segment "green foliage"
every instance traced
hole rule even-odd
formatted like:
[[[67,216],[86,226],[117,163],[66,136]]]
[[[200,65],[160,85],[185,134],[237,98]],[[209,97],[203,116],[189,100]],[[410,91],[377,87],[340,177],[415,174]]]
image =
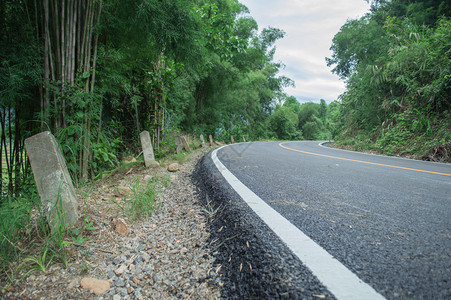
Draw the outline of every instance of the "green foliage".
[[[288,106],[278,106],[275,110],[271,115],[268,121],[268,124],[271,135],[278,139],[283,140],[294,140],[302,138],[302,133],[296,128],[298,123],[298,117],[295,112]]]
[[[25,201],[28,199],[22,197],[18,198],[7,197],[2,200],[2,206],[0,206],[0,217],[2,221],[0,224],[0,268],[3,269],[7,267],[9,263],[17,258],[22,248],[23,241],[26,240],[29,234],[30,216],[30,212],[38,195],[34,194],[29,195],[35,201]]]
[[[325,109],[321,104],[311,103],[305,103],[301,105],[299,113],[299,120],[298,127],[302,130],[304,138],[308,140],[318,140],[324,138],[322,133],[325,129],[324,128],[324,122],[321,118],[323,113],[325,121]],[[323,104],[325,106],[325,100]]]
[[[343,141],[350,140],[350,135],[360,136],[365,140],[370,139],[375,145],[367,147],[390,154],[407,154],[419,157],[426,156],[427,151],[435,152],[439,148],[447,153],[447,143],[435,138],[431,133],[449,130],[450,117],[448,112],[451,108],[450,91],[451,53],[449,43],[451,37],[450,4],[444,1],[413,1],[396,0],[373,6],[372,12],[359,20],[349,20],[334,38],[332,47],[333,53],[332,58],[327,59],[329,65],[335,65],[333,72],[346,79],[347,91],[341,96],[342,104],[340,108],[343,118],[343,125],[346,129],[340,137]]]
[[[30,274],[30,273],[38,271],[39,272],[44,273],[48,270],[47,269],[52,262],[53,258],[52,256],[47,256],[48,252],[48,248],[45,247],[42,253],[41,255],[41,253],[35,256],[28,257],[24,259],[22,265],[21,263],[21,267],[26,267],[28,270],[26,274]]]
[[[152,181],[142,183],[139,179],[139,177],[137,177],[128,183],[130,191],[125,191],[127,195],[123,199],[118,201],[111,200],[116,204],[120,210],[130,216],[132,220],[144,219],[149,218],[157,207],[157,198],[155,185]]]

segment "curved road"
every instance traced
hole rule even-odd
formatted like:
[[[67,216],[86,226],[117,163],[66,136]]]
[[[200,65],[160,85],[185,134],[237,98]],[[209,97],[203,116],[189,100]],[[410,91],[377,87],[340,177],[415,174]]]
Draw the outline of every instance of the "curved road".
[[[230,172],[236,179],[309,238],[325,252],[333,257],[358,279],[368,284],[375,294],[368,294],[368,298],[376,298],[381,295],[389,299],[451,299],[451,165],[418,161],[339,150],[323,146],[316,142],[267,142],[262,143],[244,143],[227,146],[213,152],[213,158],[217,157],[217,161],[212,164],[218,167],[218,162]],[[346,286],[347,275],[340,276],[340,268],[334,277],[343,277],[338,284]],[[340,293],[329,289],[332,295],[341,299]],[[323,284],[330,286],[320,278]],[[238,196],[236,201],[243,201]]]

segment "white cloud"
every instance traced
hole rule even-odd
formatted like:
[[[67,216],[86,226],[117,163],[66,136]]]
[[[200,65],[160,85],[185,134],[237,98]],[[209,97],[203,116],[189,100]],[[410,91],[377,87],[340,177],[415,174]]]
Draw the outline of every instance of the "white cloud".
[[[363,16],[369,10],[369,4],[362,0],[286,0],[282,1],[276,0],[239,0],[250,9],[251,16],[258,22],[260,29],[270,26],[282,29],[287,35],[276,43],[277,49],[274,60],[283,62],[287,67],[279,73],[294,79],[297,88],[286,88],[285,91],[290,95],[296,96],[298,100],[307,99],[318,101],[322,98],[329,102],[336,99],[344,90],[344,83],[339,80],[337,76],[331,74],[330,69],[326,64],[325,57],[331,57],[330,47],[333,37],[347,20]]]

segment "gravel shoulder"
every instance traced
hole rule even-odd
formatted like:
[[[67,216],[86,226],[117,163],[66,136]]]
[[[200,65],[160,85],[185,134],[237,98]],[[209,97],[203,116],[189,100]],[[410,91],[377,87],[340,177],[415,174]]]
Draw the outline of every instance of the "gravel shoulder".
[[[69,250],[70,257],[67,269],[57,263],[51,265],[45,273],[34,272],[6,289],[7,281],[4,274],[0,276],[0,298],[5,299],[190,299],[220,299],[222,282],[218,274],[218,267],[211,252],[208,218],[191,176],[197,163],[207,150],[190,153],[188,160],[181,165],[181,171],[169,173],[166,168],[146,169],[138,165],[104,179],[96,183],[88,190],[78,190],[85,202],[79,206],[83,215],[80,219],[88,219],[96,229],[85,233],[86,242],[82,246],[70,245]],[[131,221],[115,203],[119,204],[130,193],[137,178],[141,183],[150,180],[156,182],[158,193],[158,207],[150,219],[143,221]],[[103,293],[96,293],[80,284],[84,278],[92,278],[108,284],[109,288]],[[116,226],[119,219],[126,226],[120,231]]]

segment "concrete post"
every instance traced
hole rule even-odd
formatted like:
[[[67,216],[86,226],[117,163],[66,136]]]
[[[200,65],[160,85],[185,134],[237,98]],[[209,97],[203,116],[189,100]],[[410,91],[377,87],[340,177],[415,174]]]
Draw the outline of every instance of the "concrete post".
[[[243,142],[246,142],[245,137],[243,135],[242,138]]]
[[[57,229],[60,224],[70,225],[76,222],[78,218],[78,205],[75,192],[65,161],[58,143],[55,138],[48,130],[26,139],[25,144],[26,149],[31,165],[34,177],[41,200],[43,211],[47,218],[52,229],[53,230]]]
[[[214,146],[214,142],[212,136],[213,135],[209,135],[210,146]]]
[[[140,133],[140,139],[143,151],[144,161],[147,168],[155,166],[156,164],[152,143],[151,141],[150,134],[148,131],[144,131]]]
[[[176,153],[178,154],[182,152],[183,147],[182,143],[181,138],[180,136],[176,136],[175,138],[176,148]]]
[[[204,149],[205,146],[205,142],[204,137],[201,133],[200,138],[201,144]]]
[[[180,137],[182,142],[183,146],[187,152],[191,152],[190,146],[189,145],[185,136],[182,136]]]
[[[232,135],[231,138],[231,143],[234,144],[235,142],[234,138],[233,137]]]

